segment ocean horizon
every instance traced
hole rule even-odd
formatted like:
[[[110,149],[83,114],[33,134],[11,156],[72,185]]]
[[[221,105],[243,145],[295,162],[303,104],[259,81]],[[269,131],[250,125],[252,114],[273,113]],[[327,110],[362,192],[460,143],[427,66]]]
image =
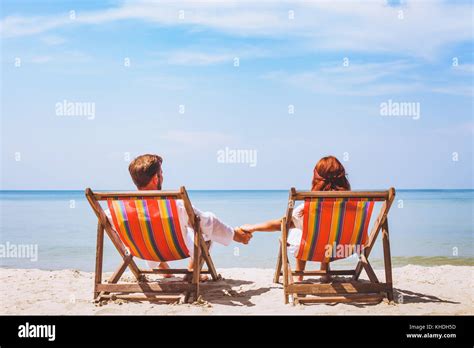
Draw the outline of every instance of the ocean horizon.
[[[0,190],[0,243],[3,247],[15,245],[37,246],[37,259],[7,255],[0,256],[0,268],[34,268],[50,270],[71,269],[90,271],[94,270],[97,220],[84,195],[84,190]],[[399,189],[389,215],[390,238],[392,253],[392,263],[395,267],[410,264],[429,266],[444,265],[474,265],[473,231],[474,189]],[[213,212],[223,221],[232,226],[278,218],[285,213],[288,190],[188,190],[191,201],[200,210]],[[227,247],[215,244],[211,252],[217,267],[226,268],[273,268],[276,262],[280,233],[256,233],[248,246],[234,243]],[[111,242],[106,242],[104,259],[104,271],[113,271],[121,261]],[[383,266],[380,238],[370,257],[374,267],[379,268]],[[353,264],[358,260],[354,257],[334,263],[334,268]],[[371,225],[374,221],[380,203],[376,203]],[[175,265],[184,266],[186,261],[175,261]]]

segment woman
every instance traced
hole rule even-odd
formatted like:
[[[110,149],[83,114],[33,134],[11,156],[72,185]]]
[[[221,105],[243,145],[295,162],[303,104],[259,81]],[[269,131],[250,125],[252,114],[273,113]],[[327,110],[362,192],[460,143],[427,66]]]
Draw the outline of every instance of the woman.
[[[350,191],[350,184],[346,177],[345,169],[338,159],[333,156],[328,156],[321,159],[316,165],[313,172],[312,191]],[[302,235],[303,221],[303,214],[304,204],[301,204],[293,210],[291,225],[287,240],[289,253],[294,255],[298,252]],[[281,219],[277,219],[254,225],[245,225],[241,226],[242,230],[252,233],[256,231],[271,232],[276,231],[280,231],[281,227]],[[303,271],[307,261],[296,259],[296,271]],[[329,270],[329,263],[321,263],[321,270]],[[330,276],[321,277],[321,281],[326,282],[330,281]],[[302,281],[304,276],[299,276],[297,281]]]

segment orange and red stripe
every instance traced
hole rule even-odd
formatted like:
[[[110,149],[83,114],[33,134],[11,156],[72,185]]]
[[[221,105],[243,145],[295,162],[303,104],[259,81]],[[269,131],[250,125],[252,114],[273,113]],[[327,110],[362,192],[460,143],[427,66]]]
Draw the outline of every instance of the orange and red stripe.
[[[367,233],[371,216],[373,209],[374,201],[366,199],[342,198],[318,198],[314,199],[306,199],[303,212],[303,227],[301,243],[298,251],[296,257],[303,260],[323,262],[328,262],[337,259],[348,257],[354,252],[356,246],[363,246],[367,241]],[[340,246],[349,251],[342,256],[337,255]],[[329,249],[337,254],[329,255],[325,252]]]
[[[123,242],[129,249],[132,255],[143,259],[155,261],[166,261],[182,259],[189,257],[189,251],[186,246],[182,233],[176,200],[165,198],[163,199],[142,199],[108,200],[108,204],[114,226]]]

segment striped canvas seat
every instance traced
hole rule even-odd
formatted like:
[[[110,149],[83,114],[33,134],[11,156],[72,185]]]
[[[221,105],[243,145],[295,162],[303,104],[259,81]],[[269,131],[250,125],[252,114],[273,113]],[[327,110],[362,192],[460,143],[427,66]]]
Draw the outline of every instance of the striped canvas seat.
[[[178,209],[175,199],[165,198],[160,199],[108,199],[107,202],[111,214],[114,227],[122,241],[133,256],[152,261],[169,261],[183,259],[190,256],[189,251],[185,244],[179,220]]]
[[[359,198],[307,198],[304,203],[303,218],[303,226],[302,237],[299,250],[295,256],[299,259],[308,261],[327,262],[351,256],[355,252],[360,252],[361,247],[365,246],[368,240],[368,229],[375,199]]]

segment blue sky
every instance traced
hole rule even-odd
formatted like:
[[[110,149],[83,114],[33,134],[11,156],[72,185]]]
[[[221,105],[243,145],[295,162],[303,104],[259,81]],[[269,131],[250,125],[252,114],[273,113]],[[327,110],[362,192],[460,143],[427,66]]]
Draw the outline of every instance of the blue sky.
[[[266,189],[309,188],[313,166],[321,156],[332,154],[343,160],[354,189],[399,188],[473,188],[473,27],[471,2],[417,1],[268,1],[256,3],[248,1],[111,1],[96,2],[5,0],[1,7],[2,129],[2,189],[131,189],[127,158],[146,152],[164,156],[165,189],[185,185],[191,189]],[[95,103],[95,114],[92,120],[82,116],[62,117],[56,114],[55,104],[63,101]],[[218,163],[216,153],[224,148],[257,151],[257,165],[253,167],[246,163]],[[421,117],[381,116],[380,105],[389,100],[398,103],[419,103]],[[185,105],[185,114],[179,113],[179,105]],[[294,106],[294,114],[288,112],[289,104]],[[130,58],[130,66],[123,66],[126,58]]]

